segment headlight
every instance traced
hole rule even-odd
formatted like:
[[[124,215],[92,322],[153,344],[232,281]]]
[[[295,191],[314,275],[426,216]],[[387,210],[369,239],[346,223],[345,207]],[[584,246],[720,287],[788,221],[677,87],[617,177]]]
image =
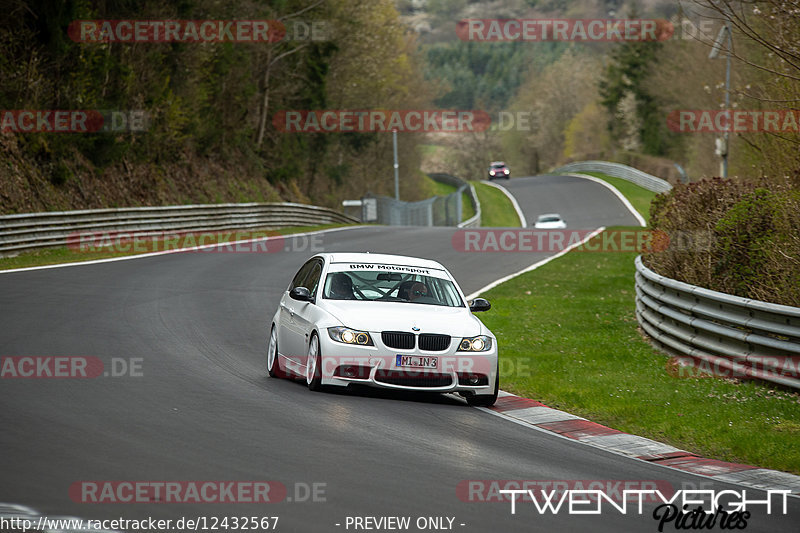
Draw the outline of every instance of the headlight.
[[[355,330],[345,327],[330,327],[328,331],[330,338],[335,341],[347,344],[374,346],[371,336],[366,332]]]
[[[492,347],[492,338],[481,334],[481,336],[463,338],[459,345],[458,351],[475,352],[489,351]]]

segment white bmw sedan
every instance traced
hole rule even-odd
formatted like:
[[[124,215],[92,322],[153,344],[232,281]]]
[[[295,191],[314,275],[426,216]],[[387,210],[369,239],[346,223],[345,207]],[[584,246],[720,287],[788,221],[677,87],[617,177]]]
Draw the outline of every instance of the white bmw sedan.
[[[270,327],[267,361],[268,374],[273,377],[294,377],[304,379],[311,391],[326,386],[364,385],[392,389],[462,394],[470,405],[489,406],[496,402],[499,382],[497,339],[473,313],[490,309],[490,303],[478,297],[467,306],[465,297],[452,276],[442,265],[434,261],[401,256],[363,253],[328,253],[314,256],[301,267],[284,293]]]

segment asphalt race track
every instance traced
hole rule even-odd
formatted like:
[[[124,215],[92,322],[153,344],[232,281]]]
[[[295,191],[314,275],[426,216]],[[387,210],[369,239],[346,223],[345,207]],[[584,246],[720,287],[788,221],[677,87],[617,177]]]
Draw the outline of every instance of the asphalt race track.
[[[0,356],[96,356],[110,369],[116,362],[140,358],[141,375],[82,379],[0,379],[0,501],[25,504],[46,513],[96,518],[279,516],[277,531],[354,531],[346,517],[411,516],[412,532],[418,517],[452,517],[455,531],[658,531],[652,504],[646,504],[643,514],[629,510],[626,516],[605,505],[602,515],[539,514],[530,503],[519,503],[513,516],[509,502],[469,502],[460,500],[457,488],[463,480],[625,480],[666,482],[676,489],[743,489],[631,459],[529,429],[469,406],[458,399],[377,392],[311,393],[303,383],[267,378],[265,364],[267,329],[280,295],[303,260],[312,254],[309,248],[268,254],[190,252],[91,265],[0,274]],[[451,228],[385,228],[370,227],[324,233],[314,245],[328,251],[365,251],[399,253],[436,259],[448,266],[467,294],[546,257],[544,253],[464,253],[453,249]],[[279,503],[109,504],[76,503],[69,494],[71,484],[85,480],[144,481],[273,480],[287,486],[287,499]],[[612,193],[596,183],[576,178],[542,176],[502,182],[517,198],[530,222],[541,212],[560,212],[571,229],[637,223]],[[800,501],[790,497],[788,516],[754,507],[746,531],[796,531]],[[316,484],[318,495],[311,499],[306,489]]]
[[[638,226],[638,222],[621,202],[615,200],[612,194],[603,186],[582,178],[554,175],[541,175],[534,178],[526,178],[507,180],[494,180],[495,183],[508,189],[517,200],[531,228],[538,215],[549,213],[559,213],[567,224],[568,229],[585,229],[603,226]]]

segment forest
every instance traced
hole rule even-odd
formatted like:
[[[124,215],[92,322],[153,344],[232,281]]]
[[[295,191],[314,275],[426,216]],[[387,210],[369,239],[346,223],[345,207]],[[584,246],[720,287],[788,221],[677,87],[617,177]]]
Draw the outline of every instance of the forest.
[[[490,160],[505,159],[519,176],[544,172],[567,161],[594,159],[620,161],[675,181],[678,163],[692,180],[720,175],[716,133],[674,131],[667,117],[682,110],[716,110],[726,100],[725,60],[708,58],[714,40],[725,21],[731,21],[733,40],[730,97],[733,110],[787,110],[796,108],[800,95],[800,25],[790,3],[765,1],[579,0],[507,0],[491,2],[464,0],[260,0],[221,2],[210,0],[63,0],[12,0],[0,23],[0,110],[18,119],[21,112],[83,110],[104,117],[104,128],[89,132],[22,131],[9,119],[0,126],[0,209],[5,213],[120,206],[287,200],[337,207],[342,200],[392,192],[392,138],[387,131],[286,132],[273,124],[281,113],[320,110],[472,110],[489,114],[493,127],[473,132],[404,131],[398,134],[402,199],[417,200],[432,194],[424,172],[446,172],[479,180]],[[646,42],[469,42],[457,37],[457,22],[472,18],[549,18],[665,18],[675,27],[672,39]],[[269,21],[270,39],[177,40],[97,38],[97,31],[80,36],[80,21]],[[728,142],[731,177],[799,181],[798,132],[736,131]],[[503,118],[523,115],[531,120],[503,128]]]

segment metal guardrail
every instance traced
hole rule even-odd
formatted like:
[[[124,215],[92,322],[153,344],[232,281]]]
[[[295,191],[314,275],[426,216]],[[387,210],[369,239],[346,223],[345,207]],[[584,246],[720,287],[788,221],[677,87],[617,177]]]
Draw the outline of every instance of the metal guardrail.
[[[480,227],[480,205],[474,188],[464,180],[448,174],[429,174],[430,179],[456,187],[456,191],[445,196],[436,196],[419,201],[411,202],[399,201],[389,196],[365,196],[361,201],[363,221],[395,226],[437,226]],[[466,190],[476,214],[466,221],[462,221],[463,211],[462,195]]]
[[[432,197],[424,200],[413,202],[399,201],[394,198],[386,196],[365,196],[362,200],[362,205],[366,207],[362,220],[366,222],[375,223],[392,226],[424,226],[449,225],[446,219],[450,217],[457,221],[460,211],[457,205],[447,210],[447,204],[437,203],[437,197]],[[433,212],[436,206],[439,213]]]
[[[481,227],[481,205],[475,189],[473,185],[469,183],[469,196],[475,212],[474,216],[458,224],[458,228],[477,228]]]
[[[645,267],[640,256],[635,259],[636,314],[640,325],[659,347],[670,353],[680,356],[702,370],[729,377],[756,378],[794,388],[800,388],[800,308],[781,305],[743,298],[699,287],[662,276]]]
[[[243,203],[239,204],[222,204],[104,209],[5,215],[0,216],[0,255],[38,248],[65,246],[68,242],[68,237],[85,232],[134,232],[138,235],[148,235],[168,231],[194,232],[239,229],[268,228],[339,223],[358,223],[358,220],[328,208],[294,203]]]
[[[459,194],[463,192],[464,188],[468,188],[468,195],[472,204],[475,214],[467,220],[458,223],[456,227],[463,228],[476,228],[481,226],[481,207],[474,186],[462,179],[452,175],[439,173],[429,174],[431,179],[457,187]]]
[[[631,182],[653,192],[666,192],[672,189],[672,185],[667,181],[632,167],[616,163],[601,161],[585,161],[571,163],[551,171],[557,174],[563,174],[573,172],[599,172]]]

